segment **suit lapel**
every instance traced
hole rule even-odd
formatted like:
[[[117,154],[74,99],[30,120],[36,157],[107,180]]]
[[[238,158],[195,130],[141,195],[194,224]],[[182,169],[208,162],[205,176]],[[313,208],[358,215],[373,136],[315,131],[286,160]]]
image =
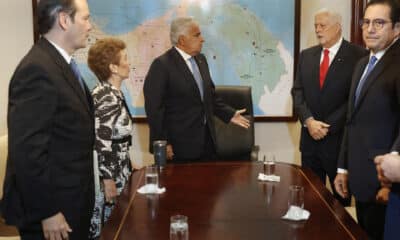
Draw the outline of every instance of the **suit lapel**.
[[[201,101],[200,91],[195,80],[193,75],[186,63],[185,61],[176,49],[173,47],[171,50],[172,55],[177,67],[181,73],[182,73],[186,81],[185,81],[192,89],[198,99]],[[200,70],[201,75],[203,76],[203,75]]]
[[[386,68],[388,66],[391,64],[393,57],[397,53],[398,49],[400,46],[400,40],[397,40],[385,53],[382,57],[376,64],[366,79],[361,90],[358,102],[358,106],[354,106],[357,108],[360,106],[368,91],[375,81],[377,81]],[[369,58],[367,58],[363,69],[361,70],[364,70],[369,60]],[[361,74],[360,76],[356,85],[357,87],[359,80],[360,82]],[[361,71],[362,75],[363,71]]]
[[[90,105],[87,97],[84,93],[82,89],[71,68],[65,60],[61,55],[50,42],[44,38],[39,39],[39,44],[50,54],[52,59],[54,59],[55,63],[59,66],[62,71],[65,78],[80,100],[85,107],[85,108],[91,116],[92,112],[89,105]]]
[[[349,98],[350,103],[349,103],[351,107],[350,110],[352,113],[355,109],[355,93],[360,80],[366,66],[369,60],[369,58],[368,56],[361,59],[359,65],[358,63],[358,68],[355,68],[353,76],[353,79],[350,91]]]
[[[310,72],[312,73],[311,84],[312,88],[313,88],[312,92],[319,93],[321,92],[319,76],[320,74],[320,61],[322,48],[320,47],[318,48],[316,48],[316,50],[313,54],[312,63],[311,61],[310,68]]]

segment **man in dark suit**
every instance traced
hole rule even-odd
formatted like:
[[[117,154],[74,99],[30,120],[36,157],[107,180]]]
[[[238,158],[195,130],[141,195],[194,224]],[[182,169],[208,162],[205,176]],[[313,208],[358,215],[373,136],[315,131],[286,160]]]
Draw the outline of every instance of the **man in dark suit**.
[[[215,87],[210,75],[208,66],[205,56],[200,53],[204,40],[201,34],[199,26],[192,18],[178,18],[172,21],[170,36],[173,47],[153,61],[145,80],[144,87],[145,107],[150,129],[150,150],[154,140],[167,140],[167,158],[182,162],[198,160],[209,160],[215,158],[215,132],[213,118],[214,114],[226,122],[230,121],[245,128],[249,128],[249,121],[241,115],[246,109],[236,111],[223,103],[215,94]]]
[[[389,152],[393,149],[398,149],[398,137],[400,118],[400,70],[399,66],[400,56],[398,36],[400,32],[399,18],[400,14],[399,8],[394,0],[371,0],[367,5],[362,22],[363,39],[371,55],[360,60],[355,67],[352,80],[345,130],[338,164],[338,168],[348,172],[338,173],[335,182],[335,188],[343,197],[348,194],[348,184],[356,200],[356,209],[358,222],[366,231],[371,239],[382,239],[386,205],[379,203],[376,197],[380,187],[374,162],[376,156]]]
[[[9,85],[8,128],[9,144],[7,168],[4,190],[3,214],[8,224],[17,225],[22,239],[87,239],[91,214],[94,200],[94,187],[93,166],[94,120],[92,102],[89,92],[75,65],[71,67],[68,63],[74,64],[71,56],[75,50],[85,47],[88,34],[91,28],[87,0],[41,0],[38,4],[38,24],[41,37],[19,64],[14,73]]]
[[[353,69],[357,61],[363,56],[367,54],[367,51],[360,47],[352,44],[342,38],[341,16],[336,13],[323,9],[315,13],[315,32],[320,45],[318,45],[307,49],[301,52],[298,65],[296,78],[293,86],[292,93],[295,110],[302,124],[300,146],[303,167],[309,167],[324,183],[327,175],[332,186],[336,175],[337,163],[346,115],[346,110]],[[349,205],[350,198],[343,199],[334,191],[333,191],[336,198],[344,205]]]

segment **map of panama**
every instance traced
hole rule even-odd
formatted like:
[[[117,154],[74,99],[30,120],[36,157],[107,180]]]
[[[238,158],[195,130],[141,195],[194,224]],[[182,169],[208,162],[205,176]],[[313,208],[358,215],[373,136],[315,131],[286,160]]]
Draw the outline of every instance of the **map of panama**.
[[[133,116],[145,116],[143,95],[142,90],[145,77],[152,61],[171,47],[169,36],[170,23],[173,18],[181,16],[193,16],[199,24],[205,41],[202,52],[206,55],[213,80],[216,85],[252,85],[254,112],[256,116],[292,116],[292,103],[290,93],[293,81],[294,25],[294,1],[266,0],[262,1],[252,0],[116,0],[88,0],[93,28],[90,34],[88,46],[75,54],[82,73],[90,89],[98,82],[96,78],[86,65],[87,53],[88,49],[97,39],[111,36],[119,38],[126,42],[131,67],[130,78],[124,81],[123,90]]]

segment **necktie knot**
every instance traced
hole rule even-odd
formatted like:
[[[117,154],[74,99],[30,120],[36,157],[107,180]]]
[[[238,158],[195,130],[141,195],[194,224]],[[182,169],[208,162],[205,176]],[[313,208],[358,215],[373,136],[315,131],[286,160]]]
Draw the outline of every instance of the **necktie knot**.
[[[369,61],[368,65],[368,69],[371,69],[369,68],[373,67],[377,60],[376,56],[372,55]]]
[[[324,57],[327,56],[329,56],[329,50],[328,49],[324,49],[323,53],[324,51]]]

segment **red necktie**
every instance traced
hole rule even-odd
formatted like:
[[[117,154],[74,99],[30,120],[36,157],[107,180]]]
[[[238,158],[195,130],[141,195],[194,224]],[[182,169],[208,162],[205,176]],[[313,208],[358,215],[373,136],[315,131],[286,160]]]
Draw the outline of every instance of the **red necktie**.
[[[322,89],[324,82],[329,66],[329,50],[327,49],[323,50],[324,56],[320,66],[320,88]]]

